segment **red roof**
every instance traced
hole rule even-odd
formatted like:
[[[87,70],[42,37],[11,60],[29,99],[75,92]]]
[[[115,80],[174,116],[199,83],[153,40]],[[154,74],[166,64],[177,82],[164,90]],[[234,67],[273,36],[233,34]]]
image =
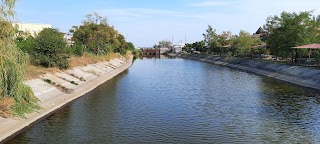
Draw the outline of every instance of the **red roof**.
[[[315,44],[317,43],[313,44],[310,44],[296,47],[292,47],[292,48],[297,49],[320,49],[320,44]]]
[[[264,48],[268,45],[264,44],[261,44],[263,45],[257,45],[250,47],[253,48]]]

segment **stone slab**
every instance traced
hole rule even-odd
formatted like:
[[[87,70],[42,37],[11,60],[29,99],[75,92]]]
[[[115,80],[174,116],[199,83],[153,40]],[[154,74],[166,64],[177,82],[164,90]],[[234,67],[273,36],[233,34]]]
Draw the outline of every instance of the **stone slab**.
[[[47,73],[42,76],[39,76],[44,79],[48,79],[55,83],[56,85],[60,85],[69,89],[74,89],[79,86],[73,84],[68,81],[58,77],[59,76],[57,76],[53,74]]]

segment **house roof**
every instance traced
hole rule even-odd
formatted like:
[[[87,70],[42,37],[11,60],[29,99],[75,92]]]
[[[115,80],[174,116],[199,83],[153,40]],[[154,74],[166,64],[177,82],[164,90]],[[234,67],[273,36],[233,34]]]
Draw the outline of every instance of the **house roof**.
[[[265,33],[267,32],[261,27],[258,27],[260,28],[256,31],[256,34],[260,34]]]
[[[267,45],[265,44],[261,44],[263,45],[257,45],[250,47],[253,48],[266,48]]]
[[[226,46],[222,46],[222,48],[230,48],[232,46],[230,45],[224,45]]]
[[[315,43],[313,44],[303,45],[301,46],[293,47],[291,48],[298,49],[320,49],[320,44]]]

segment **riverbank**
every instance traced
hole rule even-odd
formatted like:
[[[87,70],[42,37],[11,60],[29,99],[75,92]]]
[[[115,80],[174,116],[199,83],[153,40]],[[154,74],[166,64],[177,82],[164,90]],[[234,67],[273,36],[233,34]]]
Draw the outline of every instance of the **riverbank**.
[[[275,63],[268,61],[257,60],[249,59],[245,59],[233,57],[223,57],[215,56],[204,54],[195,54],[181,53],[176,55],[179,56],[177,57],[192,59],[211,63],[239,69],[265,76],[273,78],[290,83],[309,88],[320,90],[320,70],[318,69],[311,68],[299,66],[295,66],[284,64]]]
[[[132,65],[132,56],[130,59],[118,58],[113,59],[109,61],[97,63],[79,67],[72,68],[63,72],[55,73],[48,73],[42,76],[38,79],[33,79],[25,82],[25,84],[29,85],[32,89],[36,97],[40,99],[40,103],[39,104],[41,108],[38,112],[34,112],[26,115],[25,118],[16,119],[8,118],[0,118],[0,143],[3,143],[7,140],[16,135],[24,129],[29,127],[33,124],[45,118],[74,100],[84,95],[103,83],[117,75],[125,70]]]

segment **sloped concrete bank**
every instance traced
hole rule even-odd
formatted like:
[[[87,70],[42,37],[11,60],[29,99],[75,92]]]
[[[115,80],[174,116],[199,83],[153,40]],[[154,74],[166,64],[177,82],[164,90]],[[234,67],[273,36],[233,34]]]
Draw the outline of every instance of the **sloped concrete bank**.
[[[182,53],[177,55],[178,57],[198,60],[200,61],[207,62],[215,64],[222,65],[247,71],[284,81],[290,83],[309,88],[320,90],[320,70],[318,69],[304,67],[298,66],[293,66],[285,64],[274,63],[272,62],[259,60],[245,59],[233,57],[222,57],[203,54],[192,54]]]
[[[26,115],[26,118],[15,119],[7,118],[0,118],[0,143],[3,143],[20,132],[24,129],[29,127],[36,122],[45,118],[69,103],[78,98],[84,95],[103,83],[117,75],[125,70],[131,66],[132,62],[132,56],[130,59],[118,58],[109,61],[92,64],[86,66],[78,67],[73,68],[60,73],[48,74],[41,76],[41,78],[28,81],[24,82],[31,87],[36,96],[40,99],[39,105],[43,108],[37,112],[35,112]]]

